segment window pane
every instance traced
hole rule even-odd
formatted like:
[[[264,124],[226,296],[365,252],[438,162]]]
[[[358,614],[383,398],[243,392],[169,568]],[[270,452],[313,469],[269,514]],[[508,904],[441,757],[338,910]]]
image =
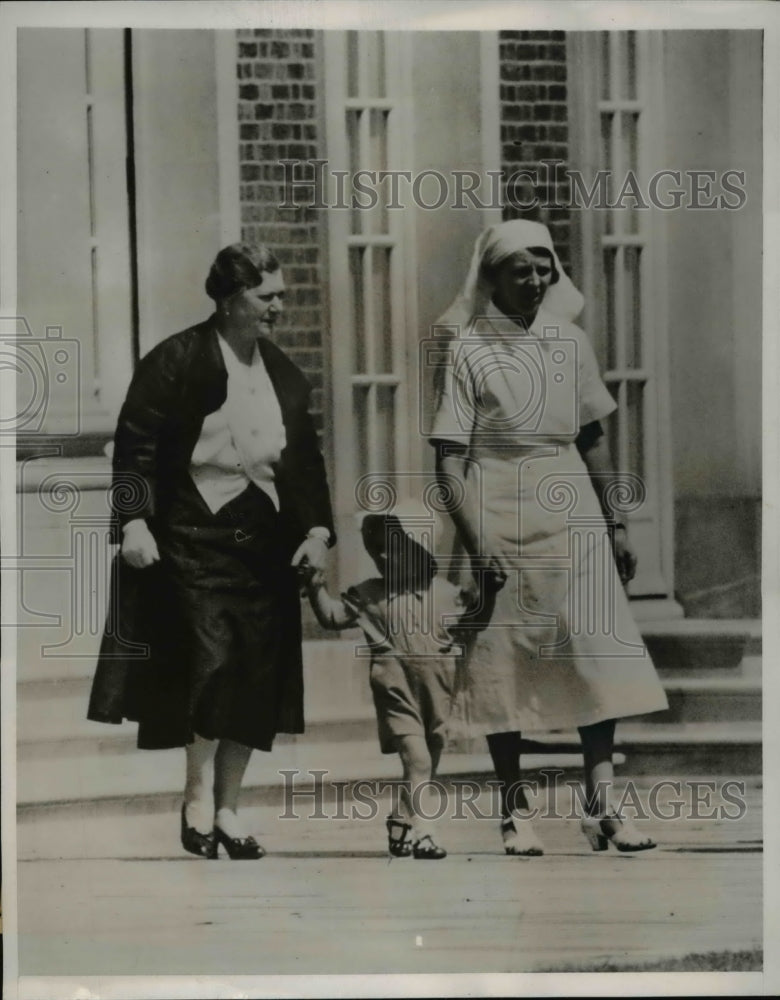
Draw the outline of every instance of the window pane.
[[[622,132],[621,137],[623,149],[623,162],[626,167],[632,171],[637,172],[639,167],[638,160],[638,113],[634,112],[623,112],[621,116],[622,120]]]
[[[626,97],[631,100],[637,99],[637,71],[636,32],[629,30],[626,34],[625,52],[626,80]]]
[[[368,149],[366,167],[378,173],[387,170],[388,158],[387,136],[388,128],[388,112],[380,109],[372,109],[364,113],[369,115]],[[364,211],[364,232],[375,234],[386,234],[388,230],[388,221],[386,205],[391,190],[387,182],[373,184],[368,181],[367,186],[372,187],[378,196],[376,206]],[[362,196],[362,200],[368,204],[368,196]]]
[[[132,370],[132,329],[131,290],[134,278],[129,255],[123,30],[68,30],[37,28],[19,31],[18,90],[19,107],[18,154],[19,205],[25,207],[18,235],[18,311],[28,322],[36,338],[62,338],[62,345],[48,344],[43,348],[51,371],[44,387],[21,355],[17,378],[21,430],[72,435],[83,420],[94,427],[112,427]],[[57,156],[44,155],[53,148]]]
[[[628,367],[641,367],[643,363],[641,339],[641,247],[627,246],[623,250],[624,260],[625,290],[625,313],[623,337],[625,348],[625,362]]]
[[[605,249],[603,258],[604,264],[605,312],[604,320],[607,346],[607,359],[606,363],[608,369],[615,369],[618,365],[617,332],[615,293],[615,279],[616,249],[611,247]]]
[[[621,117],[621,134],[622,156],[623,163],[626,169],[632,171],[636,180],[636,185],[632,188],[626,188],[627,194],[621,201],[625,207],[622,211],[624,218],[623,230],[630,233],[638,233],[641,228],[641,210],[636,207],[637,201],[630,192],[638,189],[642,197],[642,190],[639,184],[639,163],[638,136],[639,114],[632,112],[622,112]],[[619,183],[623,185],[623,177]]]
[[[619,100],[634,100],[636,96],[635,40],[633,32],[620,31],[614,33],[615,44],[613,50],[616,56],[616,64],[612,69],[614,80],[614,97]]]
[[[613,174],[614,166],[612,162],[612,130],[614,126],[614,113],[604,112],[601,115],[601,133],[600,168],[607,170],[607,183],[606,187],[608,204],[613,202],[615,194],[615,180]],[[613,211],[608,210],[603,212],[604,218],[604,231],[612,234],[614,227]]]
[[[377,426],[378,436],[378,453],[377,458],[381,468],[375,471],[389,472],[395,471],[396,466],[395,434],[396,420],[396,390],[394,386],[378,385],[376,389]]]
[[[347,97],[352,98],[357,97],[359,93],[358,86],[358,32],[349,30],[346,34],[346,56],[347,62],[346,73],[347,85],[346,89]]]
[[[86,124],[87,146],[86,154],[87,168],[87,180],[89,191],[89,213],[90,235],[95,238],[96,232],[95,178],[94,157],[94,135],[93,108],[91,104],[86,107]]]
[[[609,41],[609,32],[600,32],[600,92],[602,101],[611,99],[611,81]]]
[[[619,457],[620,453],[619,432],[620,422],[616,411],[605,422],[605,428],[609,443],[612,458],[619,471]],[[617,404],[620,405],[620,382],[611,382],[607,386],[610,393]]]
[[[90,29],[84,30],[84,63],[85,85],[85,94],[92,94],[92,59],[91,44]]]
[[[91,300],[92,328],[91,346],[93,359],[92,366],[92,376],[94,380],[94,394],[96,398],[100,398],[100,385],[99,378],[100,368],[99,341],[98,337],[99,329],[99,305],[98,301],[99,287],[98,264],[98,246],[93,246],[90,251]]]
[[[370,109],[369,146],[367,167],[378,171],[387,169],[387,111],[380,109]]]
[[[373,330],[375,338],[375,371],[382,373],[393,373],[393,367],[390,264],[390,248],[374,247],[372,257]]]
[[[366,373],[365,326],[365,293],[363,273],[363,260],[366,249],[358,247],[349,248],[350,291],[353,335],[354,339],[353,350],[353,363],[352,372],[357,373]]]
[[[344,188],[344,203],[352,205],[354,192],[352,181],[356,173],[363,165],[362,161],[366,151],[362,149],[361,136],[361,131],[362,116],[367,113],[362,110],[347,110],[346,115],[346,127],[348,147],[348,164],[350,175],[346,180]],[[365,213],[356,207],[352,207],[350,212],[351,230],[352,235],[359,235],[363,233],[363,217]]]
[[[643,417],[644,401],[644,383],[631,381],[627,385],[628,446],[629,462],[628,471],[644,479],[645,473],[645,462],[643,433],[644,421]]]
[[[384,32],[371,31],[369,32],[360,32],[359,39],[360,73],[359,95],[362,97],[381,98],[386,96],[385,74],[385,53]]]
[[[370,471],[368,430],[369,422],[369,411],[371,386],[353,386],[353,412],[352,416],[354,456],[353,465],[356,480]]]

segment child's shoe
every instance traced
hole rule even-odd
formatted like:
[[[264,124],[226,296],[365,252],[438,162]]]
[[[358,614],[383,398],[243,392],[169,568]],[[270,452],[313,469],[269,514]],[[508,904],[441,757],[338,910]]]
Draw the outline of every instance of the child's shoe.
[[[415,840],[413,848],[413,857],[416,859],[439,860],[447,856],[446,850],[435,844],[430,834],[426,833],[419,837]]]
[[[399,858],[412,856],[416,859],[427,860],[438,860],[446,857],[447,852],[435,843],[429,833],[414,829],[413,825],[404,821],[390,816],[386,822],[388,834],[388,850],[391,855]]]
[[[414,848],[413,828],[411,824],[393,817],[388,817],[386,824],[388,835],[388,851],[394,857],[408,857],[412,855]]]

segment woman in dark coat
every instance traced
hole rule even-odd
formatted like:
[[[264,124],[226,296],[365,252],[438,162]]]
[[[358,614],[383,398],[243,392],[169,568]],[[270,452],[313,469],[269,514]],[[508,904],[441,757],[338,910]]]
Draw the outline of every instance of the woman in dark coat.
[[[217,309],[208,320],[162,341],[139,362],[118,420],[113,453],[113,540],[122,544],[114,565],[110,606],[87,715],[102,722],[139,721],[138,746],[147,749],[186,746],[187,773],[180,833],[186,851],[215,858],[220,842],[232,857],[260,858],[264,851],[243,827],[236,813],[240,786],[253,748],[269,751],[278,732],[303,732],[303,685],[298,568],[321,568],[335,536],[324,464],[309,409],[310,385],[302,373],[268,338],[283,308],[284,283],[276,258],[266,249],[238,244],[218,253],[205,286]]]

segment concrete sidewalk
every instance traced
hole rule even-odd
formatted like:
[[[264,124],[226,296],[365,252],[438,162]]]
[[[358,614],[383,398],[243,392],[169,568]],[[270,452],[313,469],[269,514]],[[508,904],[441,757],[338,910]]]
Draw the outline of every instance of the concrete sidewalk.
[[[281,820],[273,806],[247,810],[248,819],[270,854],[259,862],[202,861],[182,854],[174,817],[153,815],[143,825],[144,843],[124,840],[116,818],[103,830],[84,820],[91,844],[103,834],[103,858],[53,858],[57,832],[49,829],[49,850],[19,865],[20,973],[25,975],[354,973],[519,972],[612,960],[630,968],[647,961],[692,953],[759,948],[762,940],[761,790],[755,780],[746,787],[746,812],[740,820],[693,819],[689,812],[674,821],[648,820],[644,826],[660,843],[656,850],[636,855],[592,854],[573,819],[539,819],[536,826],[547,847],[543,858],[517,859],[504,856],[495,820],[442,818],[435,833],[451,854],[437,863],[387,859],[383,800],[373,820]],[[485,792],[477,804],[489,811]]]

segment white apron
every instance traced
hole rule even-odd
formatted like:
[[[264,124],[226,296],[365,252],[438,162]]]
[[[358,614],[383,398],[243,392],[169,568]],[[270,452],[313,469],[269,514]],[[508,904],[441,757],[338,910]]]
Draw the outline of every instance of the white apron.
[[[610,414],[616,406],[601,379],[588,339],[580,328],[540,311],[528,332],[491,307],[468,336],[452,343],[452,357],[430,437],[469,444],[469,461],[465,479],[467,515],[481,541],[481,553],[497,558],[508,579],[499,592],[489,626],[477,635],[458,673],[450,734],[455,737],[510,731],[532,732],[568,728],[667,708],[666,697],[635,623],[618,576],[598,498],[574,442],[581,426]]]

